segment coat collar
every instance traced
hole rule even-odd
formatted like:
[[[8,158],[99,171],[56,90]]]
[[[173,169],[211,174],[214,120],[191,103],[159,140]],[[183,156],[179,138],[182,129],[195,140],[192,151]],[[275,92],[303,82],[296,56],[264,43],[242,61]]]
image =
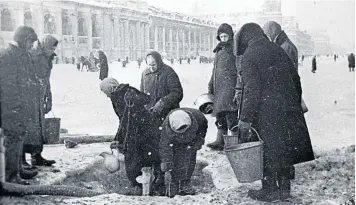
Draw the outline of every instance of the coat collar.
[[[280,46],[286,41],[288,40],[288,37],[284,31],[281,32],[281,33],[277,35],[277,36],[274,40],[275,43]]]

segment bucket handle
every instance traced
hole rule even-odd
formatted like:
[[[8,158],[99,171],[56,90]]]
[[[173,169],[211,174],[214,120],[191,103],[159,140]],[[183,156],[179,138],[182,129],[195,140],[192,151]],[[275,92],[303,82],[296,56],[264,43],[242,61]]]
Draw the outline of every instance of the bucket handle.
[[[264,142],[263,141],[260,136],[256,129],[252,127],[251,126],[251,130],[253,130],[256,134],[260,142]]]

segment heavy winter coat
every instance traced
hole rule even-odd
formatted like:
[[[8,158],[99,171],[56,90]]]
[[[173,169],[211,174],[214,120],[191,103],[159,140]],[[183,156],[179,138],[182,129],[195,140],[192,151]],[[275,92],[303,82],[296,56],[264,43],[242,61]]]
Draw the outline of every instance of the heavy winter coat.
[[[18,37],[4,52],[0,54],[0,77],[1,99],[1,119],[2,129],[12,133],[12,135],[24,136],[27,132],[31,132],[34,127],[31,127],[33,119],[37,116],[34,116],[34,110],[38,111],[38,107],[33,106],[31,102],[32,97],[38,89],[34,71],[33,70],[33,62],[28,52],[25,51],[21,45],[25,45],[25,39],[31,35],[35,35],[33,29],[26,29],[26,27]]]
[[[36,85],[36,90],[32,91],[34,94],[31,99],[32,106],[37,108],[31,111],[33,116],[32,127],[31,132],[28,132],[24,140],[24,151],[31,153],[40,153],[43,149],[43,145],[46,141],[46,136],[44,136],[45,106],[52,106],[52,96],[50,84],[50,76],[53,65],[52,61],[55,55],[56,54],[49,54],[45,51],[47,47],[50,47],[59,42],[55,37],[51,36],[47,36],[45,42],[42,42],[37,49],[31,51],[32,59],[34,63],[34,68],[32,72],[34,72],[37,84]]]
[[[196,162],[196,153],[201,147],[204,143],[207,130],[208,126],[208,122],[204,115],[198,110],[191,108],[178,108],[178,109],[172,110],[167,116],[165,120],[162,125],[162,130],[159,148],[160,148],[160,155],[161,163],[165,163],[171,166],[166,168],[174,170],[172,174],[175,180],[189,180],[194,170]],[[192,121],[191,125],[184,133],[180,134],[174,132],[170,126],[168,118],[169,114],[179,109],[182,110],[188,113]],[[173,144],[173,146],[169,145]]]
[[[154,106],[158,101],[162,102],[164,107],[161,113],[160,112],[160,117],[165,118],[166,115],[172,110],[179,107],[179,104],[183,97],[183,90],[178,76],[174,70],[169,66],[163,63],[162,59],[159,53],[155,52],[151,52],[146,56],[151,55],[156,59],[157,66],[158,68],[156,72],[151,72],[148,67],[142,73],[140,89],[141,91],[150,96],[150,103],[147,105],[150,107]]]
[[[149,112],[144,107],[144,105],[150,102],[149,96],[132,87],[127,84],[113,93],[111,97],[112,104],[115,112],[119,118],[120,124],[114,140],[119,142],[119,146],[125,157],[126,175],[133,184],[137,184],[136,179],[137,176],[141,175],[141,168],[144,166],[150,166],[153,162],[159,169],[159,158],[158,149],[160,136],[157,129],[153,129],[151,125],[152,118]],[[125,96],[128,91],[133,91],[136,95],[129,98]],[[150,151],[151,155],[148,154]]]
[[[316,57],[314,56],[312,60],[312,70],[315,71],[317,70],[317,66]]]
[[[351,54],[348,56],[349,68],[354,68],[355,66],[355,58],[354,54]]]
[[[228,44],[219,43],[214,51],[216,52],[215,57],[214,65],[212,75],[210,81],[208,85],[208,92],[214,96],[214,106],[213,111],[215,115],[222,112],[227,111],[236,111],[238,108],[237,104],[233,101],[237,84],[238,77],[235,62],[236,58],[233,54],[232,46],[232,42],[226,43]]]
[[[105,52],[99,51],[99,56],[100,70],[99,79],[102,80],[108,77],[108,71],[109,69],[106,55],[103,53]]]
[[[236,52],[243,55],[241,61],[241,71],[242,81],[244,85],[242,107],[240,120],[252,123],[252,127],[255,127],[264,142],[264,169],[273,172],[297,163],[309,161],[314,159],[311,143],[301,106],[301,98],[302,90],[300,84],[300,78],[292,62],[286,53],[277,45],[269,41],[264,34],[262,29],[256,24],[245,24],[237,34],[235,39],[237,47]]]

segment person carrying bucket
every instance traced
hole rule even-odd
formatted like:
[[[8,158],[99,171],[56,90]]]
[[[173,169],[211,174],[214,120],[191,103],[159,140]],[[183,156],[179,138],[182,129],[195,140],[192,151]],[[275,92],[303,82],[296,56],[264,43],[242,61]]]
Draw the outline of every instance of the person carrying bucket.
[[[165,174],[165,179],[166,195],[173,198],[176,194],[183,195],[194,195],[195,191],[191,186],[190,181],[195,167],[197,151],[201,148],[204,143],[208,126],[208,122],[204,115],[199,110],[191,108],[180,108],[170,111],[162,125],[162,133],[159,146],[161,163],[161,169]]]
[[[265,201],[284,200],[291,197],[290,193],[292,176],[290,176],[291,167],[296,164],[308,161],[315,160],[307,126],[306,125],[301,105],[301,98],[302,90],[300,84],[300,78],[295,68],[293,63],[283,49],[274,43],[270,42],[260,26],[254,23],[249,23],[242,26],[240,30],[235,35],[234,42],[234,54],[241,57],[241,74],[243,85],[242,105],[238,125],[240,132],[240,138],[244,141],[252,141],[250,133],[253,127],[256,130],[263,142],[263,168],[262,189],[258,190],[249,190],[248,196],[254,199]]]
[[[235,132],[237,131],[238,106],[238,102],[241,99],[237,96],[241,93],[241,88],[235,63],[236,58],[233,54],[233,32],[232,27],[228,24],[224,23],[218,28],[217,35],[217,39],[219,43],[213,51],[215,54],[215,60],[212,75],[208,87],[208,93],[213,96],[213,113],[216,117],[216,125],[218,129],[216,140],[213,142],[206,145],[214,150],[224,150],[224,140],[223,136],[227,134],[228,130]]]

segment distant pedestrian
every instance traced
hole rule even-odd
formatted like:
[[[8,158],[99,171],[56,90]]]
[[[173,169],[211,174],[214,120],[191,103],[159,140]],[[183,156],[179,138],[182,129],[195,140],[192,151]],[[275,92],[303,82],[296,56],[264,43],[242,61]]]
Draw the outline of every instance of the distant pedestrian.
[[[187,61],[188,64],[190,64],[190,58],[188,58]]]
[[[337,56],[338,55],[334,54],[334,60],[336,63]]]
[[[99,51],[98,54],[99,52],[99,58],[100,70],[99,79],[102,80],[108,77],[108,69],[109,69],[108,65],[107,58],[103,51]]]
[[[349,70],[350,72],[354,72],[355,64],[355,57],[353,53],[351,53],[348,57],[349,66]]]
[[[316,56],[314,56],[312,60],[312,72],[315,73],[317,69],[316,58]]]

